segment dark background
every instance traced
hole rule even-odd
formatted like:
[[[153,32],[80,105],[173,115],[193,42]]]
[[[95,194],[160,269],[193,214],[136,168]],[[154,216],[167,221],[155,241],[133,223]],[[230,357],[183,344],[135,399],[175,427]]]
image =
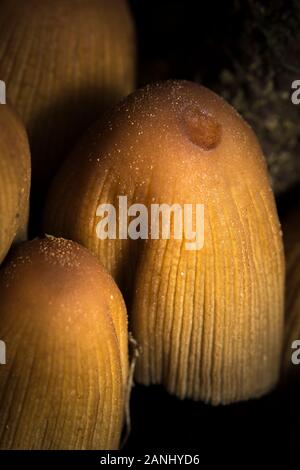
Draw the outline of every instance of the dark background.
[[[297,69],[300,55],[300,12],[296,2],[261,2],[248,0],[219,2],[185,1],[155,1],[131,0],[130,4],[136,24],[139,48],[138,87],[153,81],[172,78],[193,80],[201,83],[219,93],[235,106],[253,127],[259,138],[267,159],[281,217],[295,199],[300,200],[298,184],[300,177],[299,107],[292,105],[290,99],[291,82],[300,77]],[[131,399],[131,434],[123,450],[129,454],[146,451],[182,451],[188,449],[201,453],[213,447],[215,453],[224,448],[230,453],[245,447],[250,456],[253,450],[270,448],[272,452],[290,447],[298,447],[300,435],[300,390],[298,385],[281,383],[276,390],[261,399],[233,405],[216,407],[187,400],[181,401],[169,395],[159,386],[146,387],[139,385],[134,386]],[[282,132],[287,121],[289,132]],[[281,131],[277,133],[276,122]]]

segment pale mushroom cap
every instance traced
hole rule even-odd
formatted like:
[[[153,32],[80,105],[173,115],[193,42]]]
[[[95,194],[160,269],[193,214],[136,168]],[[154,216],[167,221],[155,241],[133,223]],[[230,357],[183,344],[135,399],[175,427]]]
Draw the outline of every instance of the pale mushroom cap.
[[[0,336],[7,348],[7,364],[0,368],[1,417],[0,424],[0,448],[49,449],[109,449],[118,447],[123,420],[125,392],[128,366],[126,310],[117,287],[95,258],[84,248],[73,242],[62,239],[48,238],[22,244],[13,251],[8,263],[0,274]]]
[[[144,383],[164,383],[170,392],[214,403],[226,403],[259,396],[274,386],[278,378],[282,337],[284,268],[281,230],[262,152],[253,132],[232,107],[208,89],[189,82],[171,81],[145,87],[124,100],[107,118],[105,123],[96,124],[79,144],[58,176],[50,192],[45,214],[46,230],[78,240],[96,254],[131,298],[131,319],[133,332],[143,351],[137,367],[137,379]],[[117,195],[128,195],[128,203],[161,204],[203,204],[205,209],[205,234],[204,249],[197,251],[185,251],[184,240],[99,240],[96,235],[96,208],[101,203],[117,204]]]

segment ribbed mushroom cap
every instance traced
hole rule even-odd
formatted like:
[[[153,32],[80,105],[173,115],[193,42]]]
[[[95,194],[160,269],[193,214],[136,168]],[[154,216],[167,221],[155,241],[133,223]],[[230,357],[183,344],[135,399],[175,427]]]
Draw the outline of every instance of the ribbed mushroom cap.
[[[80,133],[84,132],[89,125],[100,116],[104,108],[115,103],[134,89],[135,58],[134,28],[126,0],[1,0],[0,5],[1,28],[0,33],[0,78],[6,82],[7,96],[24,121],[29,134],[33,163],[33,174],[34,206],[40,198],[45,185],[56,170],[61,159]]]
[[[8,263],[0,273],[0,339],[5,342],[7,351],[7,364],[0,367],[0,447],[6,449],[109,449],[118,447],[123,420],[125,387],[128,366],[127,347],[127,324],[125,307],[120,293],[114,282],[91,253],[76,243],[62,239],[46,238],[19,245],[12,253]]]
[[[96,254],[131,298],[131,321],[134,334],[143,349],[137,368],[137,379],[144,383],[164,383],[169,391],[181,397],[191,397],[214,403],[227,403],[259,396],[274,386],[278,377],[282,336],[284,265],[280,226],[262,152],[253,132],[232,107],[208,89],[189,82],[171,81],[145,87],[124,100],[109,116],[105,124],[96,124],[76,148],[56,179],[50,192],[45,214],[45,226],[48,233],[65,236],[81,242]],[[128,195],[128,204],[143,203],[150,209],[150,204],[204,204],[204,249],[191,251],[186,250],[185,240],[152,240],[99,240],[96,234],[97,223],[96,208],[100,203],[111,203],[118,207],[118,195]]]
[[[29,147],[26,132],[22,123],[19,118],[10,106],[2,104],[0,106],[0,264],[8,251],[12,243],[16,239],[25,239],[27,232],[28,213],[31,167]]]

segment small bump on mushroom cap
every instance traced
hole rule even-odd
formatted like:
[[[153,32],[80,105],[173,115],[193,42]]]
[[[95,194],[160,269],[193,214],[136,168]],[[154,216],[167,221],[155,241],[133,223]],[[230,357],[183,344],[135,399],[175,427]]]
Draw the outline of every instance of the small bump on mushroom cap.
[[[208,89],[190,82],[180,81],[168,81],[149,85],[132,94],[124,100],[107,115],[107,119],[95,124],[78,144],[71,156],[68,171],[70,175],[64,177],[71,179],[77,159],[81,160],[80,165],[81,169],[80,180],[86,187],[86,191],[93,192],[87,188],[90,173],[93,168],[95,181],[102,178],[103,173],[120,188],[137,184],[142,188],[147,186],[151,174],[152,191],[161,194],[163,187],[167,198],[169,189],[175,185],[179,195],[187,194],[192,198],[193,188],[204,193],[209,186],[218,184],[218,180],[227,178],[229,185],[233,173],[238,173],[239,179],[256,180],[260,178],[269,184],[265,162],[259,144],[251,129],[232,107]],[[84,152],[86,159],[81,158]]]

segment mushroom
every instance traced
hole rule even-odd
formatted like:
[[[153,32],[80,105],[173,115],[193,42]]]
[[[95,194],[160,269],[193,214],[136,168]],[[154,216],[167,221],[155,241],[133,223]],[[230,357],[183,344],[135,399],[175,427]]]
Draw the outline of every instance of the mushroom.
[[[283,323],[284,259],[280,226],[263,155],[254,133],[232,107],[211,91],[194,83],[183,81],[168,81],[147,86],[128,97],[111,112],[105,123],[95,124],[75,149],[53,183],[45,209],[45,228],[48,233],[68,237],[80,242],[93,252],[117,280],[128,302],[133,333],[142,350],[137,366],[136,379],[143,384],[162,383],[172,393],[181,398],[188,397],[214,404],[235,402],[261,396],[275,386],[279,373]],[[176,239],[172,232],[169,239],[153,239],[150,228],[137,241],[123,233],[123,222],[117,218],[117,239],[101,239],[97,233],[103,203],[117,207],[120,194],[127,197],[128,208],[137,203],[146,205],[148,213],[154,204],[204,206],[204,246],[200,249],[187,249],[186,233],[181,239]]]
[[[134,26],[125,0],[2,0],[0,4],[0,15],[2,19],[0,34],[0,78],[6,82],[8,98],[23,119],[28,131],[32,155],[33,183],[33,196],[32,201],[35,211],[38,210],[45,187],[57,169],[61,159],[79,133],[83,132],[94,120],[98,119],[104,108],[114,103],[132,91],[134,86],[135,60]]]
[[[26,132],[22,123],[12,108],[7,104],[1,104],[0,107],[0,263],[2,262],[8,251],[13,241],[19,241],[25,239],[27,235],[27,227],[29,207],[30,175],[31,171],[30,154]]]
[[[0,367],[0,449],[110,449],[118,447],[122,427],[128,366],[126,311],[122,297],[115,283],[93,255],[76,243],[67,240],[50,237],[20,244],[14,249],[7,263],[0,273],[0,337],[6,346],[7,364]]]

